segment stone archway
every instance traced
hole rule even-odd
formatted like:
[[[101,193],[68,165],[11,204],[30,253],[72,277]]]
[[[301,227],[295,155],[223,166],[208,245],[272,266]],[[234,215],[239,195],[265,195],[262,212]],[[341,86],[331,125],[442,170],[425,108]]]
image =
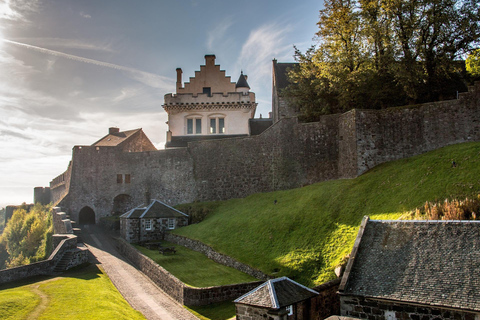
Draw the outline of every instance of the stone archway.
[[[121,195],[117,195],[113,200],[113,203],[112,214],[117,216],[122,214],[134,208],[133,198],[130,195],[126,194],[119,194]]]
[[[91,224],[95,224],[96,222],[95,213],[93,209],[87,206],[84,206],[80,211],[78,217],[78,224],[80,225]]]

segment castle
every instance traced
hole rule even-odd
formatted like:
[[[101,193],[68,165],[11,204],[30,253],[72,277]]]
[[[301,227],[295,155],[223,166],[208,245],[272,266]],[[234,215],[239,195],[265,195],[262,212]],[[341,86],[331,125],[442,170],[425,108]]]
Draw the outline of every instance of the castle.
[[[171,205],[196,201],[219,200],[244,197],[254,193],[294,188],[326,180],[355,177],[384,162],[408,157],[456,143],[480,140],[480,83],[454,100],[381,110],[368,110],[356,109],[343,114],[321,116],[318,122],[300,123],[295,116],[295,109],[284,100],[280,91],[286,84],[287,65],[273,61],[273,74],[272,119],[253,119],[256,106],[254,93],[250,92],[246,77],[241,73],[238,83],[232,83],[214,62],[215,56],[207,55],[206,62],[190,81],[182,87],[181,69],[177,69],[177,94],[166,94],[163,107],[169,115],[166,150],[157,150],[141,129],[123,131],[111,127],[107,135],[90,146],[75,146],[67,170],[50,182],[51,199],[54,204],[62,207],[76,222],[93,223],[102,217],[121,214],[145,202],[145,194]]]

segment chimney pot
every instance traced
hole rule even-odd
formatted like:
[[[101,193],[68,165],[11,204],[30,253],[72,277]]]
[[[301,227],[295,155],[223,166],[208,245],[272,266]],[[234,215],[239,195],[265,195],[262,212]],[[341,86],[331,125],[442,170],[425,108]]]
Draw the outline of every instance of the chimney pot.
[[[115,127],[110,127],[109,130],[109,134],[114,134],[119,133],[119,128]]]

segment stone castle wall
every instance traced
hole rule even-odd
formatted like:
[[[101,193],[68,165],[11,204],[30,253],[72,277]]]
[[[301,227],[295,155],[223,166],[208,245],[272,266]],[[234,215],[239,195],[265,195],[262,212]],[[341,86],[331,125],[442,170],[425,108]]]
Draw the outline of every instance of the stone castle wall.
[[[74,147],[72,161],[66,173],[54,179],[51,186],[53,201],[63,199],[60,204],[75,221],[79,212],[85,205],[94,210],[97,219],[112,214],[113,202],[118,195],[128,195],[133,206],[142,205],[147,191],[154,198],[171,205],[196,201],[217,200],[244,197],[254,193],[288,189],[323,181],[342,178],[353,178],[383,162],[405,158],[455,143],[480,140],[480,82],[468,93],[460,94],[460,99],[414,106],[393,108],[382,110],[355,110],[342,114],[322,116],[317,123],[299,123],[297,118],[283,118],[258,136],[210,141],[190,142],[186,148],[141,152],[122,152],[118,148],[81,146]],[[117,174],[130,175],[131,183],[117,183]]]

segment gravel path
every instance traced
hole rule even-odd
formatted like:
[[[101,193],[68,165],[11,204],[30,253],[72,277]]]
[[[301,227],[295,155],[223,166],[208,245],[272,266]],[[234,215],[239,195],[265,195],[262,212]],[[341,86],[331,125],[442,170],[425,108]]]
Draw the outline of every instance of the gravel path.
[[[133,308],[141,312],[148,320],[155,320],[159,319],[164,320],[197,320],[199,319],[189,312],[155,285],[152,281],[141,272],[134,267],[123,257],[118,253],[109,235],[104,233],[99,227],[90,225],[83,228],[82,237],[89,250],[101,265],[113,283]]]

